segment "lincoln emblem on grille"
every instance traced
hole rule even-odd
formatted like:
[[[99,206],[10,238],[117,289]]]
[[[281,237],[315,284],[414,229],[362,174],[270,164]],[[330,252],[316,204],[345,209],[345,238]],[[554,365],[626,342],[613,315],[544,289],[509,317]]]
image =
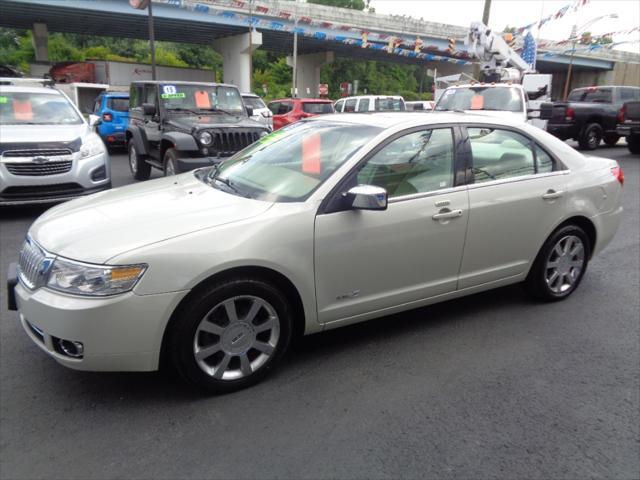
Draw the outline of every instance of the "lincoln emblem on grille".
[[[40,164],[47,163],[49,160],[49,158],[41,156],[37,156],[39,157],[34,157],[32,161],[34,162],[32,163]]]

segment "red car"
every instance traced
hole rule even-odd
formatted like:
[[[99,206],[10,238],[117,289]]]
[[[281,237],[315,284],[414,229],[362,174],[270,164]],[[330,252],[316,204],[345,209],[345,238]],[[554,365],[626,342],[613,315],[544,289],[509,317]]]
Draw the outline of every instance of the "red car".
[[[286,125],[296,122],[301,119],[321,114],[327,114],[334,113],[333,102],[327,99],[297,98],[290,98],[286,99],[280,99],[269,102],[268,107],[273,114],[273,128],[276,130]]]

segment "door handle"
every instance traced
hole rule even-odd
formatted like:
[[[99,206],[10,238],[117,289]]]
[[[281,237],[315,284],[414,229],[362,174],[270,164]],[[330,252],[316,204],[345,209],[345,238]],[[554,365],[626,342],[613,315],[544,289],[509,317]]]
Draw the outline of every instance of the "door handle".
[[[546,192],[546,193],[542,195],[542,198],[546,200],[551,200],[559,198],[563,196],[564,192],[562,191],[556,191],[552,189],[551,189]]]
[[[450,210],[445,208],[445,209],[440,210],[440,212],[432,216],[432,219],[437,221],[438,220],[443,220],[456,218],[462,216],[462,210]]]

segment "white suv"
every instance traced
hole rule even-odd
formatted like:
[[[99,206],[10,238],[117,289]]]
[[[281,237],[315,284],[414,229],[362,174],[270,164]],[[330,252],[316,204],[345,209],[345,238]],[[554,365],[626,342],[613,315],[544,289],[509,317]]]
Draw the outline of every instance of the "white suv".
[[[406,109],[403,97],[399,96],[377,95],[365,95],[359,96],[348,97],[338,100],[334,105],[335,111],[338,113],[365,112],[405,111]]]
[[[251,107],[253,111],[251,117],[253,119],[268,127],[273,132],[273,114],[264,102],[258,95],[251,93],[241,93],[245,106]]]
[[[32,203],[53,203],[111,188],[110,158],[101,139],[65,94],[50,86],[43,86],[43,80],[4,79],[0,80],[0,199],[0,205],[12,205]]]

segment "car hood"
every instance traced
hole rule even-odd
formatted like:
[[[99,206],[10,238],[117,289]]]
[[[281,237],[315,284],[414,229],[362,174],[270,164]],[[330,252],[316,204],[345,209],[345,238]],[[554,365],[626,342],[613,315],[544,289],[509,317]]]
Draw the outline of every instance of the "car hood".
[[[482,110],[465,110],[465,113],[481,115],[494,118],[510,119],[515,120],[521,121],[525,121],[526,119],[523,112],[502,111]]]
[[[86,124],[82,123],[77,125],[1,125],[0,144],[32,144],[36,145],[45,143],[49,144],[66,143],[71,142],[85,135],[90,131]]]
[[[192,171],[178,176],[163,178],[99,193],[65,203],[51,209],[37,219],[30,229],[30,233],[34,240],[49,252],[75,260],[94,263],[104,263],[119,254],[147,245],[200,230],[243,220],[259,215],[269,209],[273,203],[249,199],[220,191],[199,181]]]
[[[211,128],[225,128],[231,126],[236,127],[249,128],[253,127],[255,128],[264,129],[264,126],[254,120],[242,115],[228,115],[220,113],[211,115],[173,115],[167,120],[166,124],[171,126],[179,130],[190,131],[194,128],[198,129]]]

